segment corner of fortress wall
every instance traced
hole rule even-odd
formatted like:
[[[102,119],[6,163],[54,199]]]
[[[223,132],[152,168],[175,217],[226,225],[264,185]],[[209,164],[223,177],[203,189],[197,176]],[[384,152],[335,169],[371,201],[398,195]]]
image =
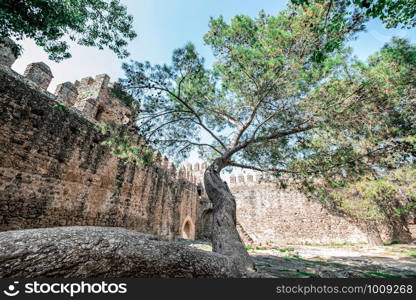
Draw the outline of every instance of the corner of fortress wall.
[[[129,125],[134,124],[134,117],[129,107],[111,93],[111,89],[114,85],[107,74],[84,78],[74,83],[67,82],[57,85],[54,95],[47,91],[53,75],[49,67],[43,62],[30,63],[22,76],[10,69],[16,59],[6,44],[11,40],[4,40],[0,47],[0,128],[0,142],[2,146],[0,150],[0,230],[79,225],[116,226],[169,237],[178,236],[194,238],[198,216],[199,199],[196,187],[196,176],[184,168],[177,169],[167,158],[160,155],[154,165],[139,167],[125,163],[113,155],[109,148],[101,145],[104,136],[96,130],[96,125],[102,122]]]

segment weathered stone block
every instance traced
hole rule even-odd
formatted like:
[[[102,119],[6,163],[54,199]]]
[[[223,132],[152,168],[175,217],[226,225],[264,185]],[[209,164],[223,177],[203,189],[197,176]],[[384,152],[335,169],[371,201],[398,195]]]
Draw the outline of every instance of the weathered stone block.
[[[78,92],[76,87],[73,83],[69,82],[58,84],[55,91],[56,98],[57,96],[57,101],[68,106],[72,106],[75,102],[78,95]]]
[[[238,178],[238,183],[245,183],[245,179],[243,175],[239,175]]]
[[[236,184],[236,177],[233,175],[231,175],[230,178],[230,183],[232,184]]]
[[[35,62],[37,63],[32,63],[28,65],[24,73],[24,76],[35,83],[41,88],[46,90],[48,87],[53,77],[52,73],[49,67],[45,63],[41,62]]]

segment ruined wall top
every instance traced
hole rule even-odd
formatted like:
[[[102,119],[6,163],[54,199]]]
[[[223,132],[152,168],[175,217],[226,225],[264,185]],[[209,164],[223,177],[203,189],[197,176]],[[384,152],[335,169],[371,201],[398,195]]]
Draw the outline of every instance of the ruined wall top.
[[[32,86],[35,86],[61,104],[79,111],[85,118],[94,123],[108,122],[112,122],[118,125],[125,124],[131,124],[134,120],[131,108],[127,106],[119,99],[111,93],[112,85],[110,82],[110,77],[106,74],[102,74],[95,76],[95,78],[90,77],[82,78],[74,83],[66,82],[57,85],[54,95],[50,94],[47,90],[53,77],[51,70],[48,65],[43,62],[35,62],[28,65],[25,70],[22,78]],[[16,57],[11,49],[15,44],[13,40],[7,38],[0,41],[0,66],[7,69],[12,73],[11,67],[16,60]]]
[[[60,105],[64,105],[79,115],[95,124],[103,122],[110,122],[120,125],[131,125],[134,121],[134,116],[131,108],[126,105],[111,92],[116,84],[110,82],[110,77],[106,74],[100,74],[94,77],[86,77],[74,82],[65,82],[57,85],[54,94],[49,93],[47,90],[53,77],[51,70],[48,65],[42,62],[37,62],[29,64],[24,72],[23,76],[10,69],[16,59],[10,47],[14,42],[10,39],[5,39],[0,44],[0,69],[5,71],[31,88],[35,89]],[[155,163],[159,166],[169,171],[172,178],[185,180],[191,183],[197,183],[197,177],[185,168],[176,168],[174,164],[160,154]]]
[[[252,187],[257,185],[262,186],[268,184],[278,184],[281,182],[272,176],[272,175],[259,172],[246,174],[233,171],[231,174],[222,174],[222,178],[229,186],[233,186],[234,188],[248,186]],[[198,162],[193,164],[189,163],[183,166],[185,173],[193,174],[197,183],[203,183],[203,179],[204,173],[208,165],[206,162]]]
[[[23,75],[25,79],[36,85],[44,93],[59,103],[75,110],[92,123],[111,122],[119,125],[124,124],[131,124],[134,120],[131,109],[125,105],[122,101],[115,97],[111,91],[114,86],[110,81],[110,77],[106,74],[101,74],[94,77],[86,77],[74,82],[65,82],[57,85],[55,91],[54,95],[50,94],[47,89],[53,77],[53,75],[49,67],[44,62],[37,62],[28,65]],[[209,164],[201,163],[187,164],[177,169],[166,157],[161,156],[157,160],[158,164],[164,168],[169,169],[173,177],[186,180],[193,183],[202,184],[205,170]],[[276,182],[270,176],[259,174],[224,174],[223,178],[230,186],[247,186],[267,184]],[[9,48],[6,48],[5,44],[0,44],[0,66],[5,67],[9,69],[16,59]]]
[[[36,62],[28,65],[23,75],[25,79],[38,87],[44,93],[59,103],[75,110],[92,123],[111,122],[119,125],[124,124],[132,124],[134,118],[132,110],[113,94],[112,90],[115,85],[110,82],[110,77],[106,74],[100,74],[94,77],[86,77],[74,82],[65,82],[57,85],[53,96],[47,90],[53,77],[51,70],[44,62]],[[201,163],[187,164],[177,169],[167,158],[161,156],[157,162],[164,168],[171,170],[173,176],[177,178],[181,178],[194,183],[203,183],[203,178],[204,172],[207,167],[207,163]],[[230,186],[245,186],[260,185],[275,182],[270,176],[259,174],[226,174],[222,177]],[[10,69],[16,58],[9,47],[14,43],[11,39],[5,39],[0,45],[0,66]]]
[[[23,75],[28,79],[37,84],[41,88],[46,90],[48,88],[51,81],[53,77],[51,70],[45,63],[41,62],[35,62],[37,63],[32,63],[28,65]]]

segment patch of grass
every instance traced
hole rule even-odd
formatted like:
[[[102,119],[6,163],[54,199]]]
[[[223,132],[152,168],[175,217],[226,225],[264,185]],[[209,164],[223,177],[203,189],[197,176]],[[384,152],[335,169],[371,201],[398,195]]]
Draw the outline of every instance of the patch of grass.
[[[309,261],[300,257],[299,255],[295,254],[293,255],[292,256],[292,257],[298,260],[305,262],[309,262]]]
[[[401,250],[400,253],[405,254],[403,255],[409,256],[413,258],[416,258],[416,250],[411,250],[413,251],[407,250]]]
[[[296,244],[292,243],[287,245],[300,246],[313,246],[332,247],[349,246],[356,246],[365,245],[369,244],[365,242],[355,243],[331,243],[325,244],[311,243],[308,242],[300,244]]]
[[[293,252],[296,250],[293,248],[272,248],[272,249],[283,253],[288,252]]]
[[[57,110],[64,111],[68,110],[67,106],[63,104],[57,104],[55,107]]]
[[[323,261],[319,260],[308,260],[303,258],[296,254],[293,254],[291,255],[284,258],[289,258],[289,262],[290,260],[291,259],[296,260],[304,263],[308,266],[309,266],[313,267],[317,265],[324,266],[330,266],[342,269],[345,269],[346,267],[347,266],[338,263],[328,262]]]
[[[247,246],[245,247],[247,251],[263,250],[267,250],[267,248],[261,247],[256,246],[256,247]]]
[[[301,258],[300,260],[304,262],[308,263],[308,265],[317,265],[326,266],[331,265],[337,267],[338,267],[336,263],[329,263],[317,260],[306,260]]]
[[[394,275],[386,273],[382,271],[369,271],[368,274],[380,277],[387,278],[402,278],[402,276],[398,275]]]
[[[319,262],[323,265],[336,267],[342,269],[346,269],[344,268],[349,267],[347,266],[342,264],[336,263],[329,263]]]
[[[416,259],[416,250],[411,250],[413,251],[408,251],[408,255],[411,256],[411,257]]]
[[[393,241],[389,243],[384,243],[383,242],[384,246],[389,246],[399,244],[399,242],[395,241]]]
[[[364,274],[359,275],[359,278],[374,278],[374,276],[364,273]]]

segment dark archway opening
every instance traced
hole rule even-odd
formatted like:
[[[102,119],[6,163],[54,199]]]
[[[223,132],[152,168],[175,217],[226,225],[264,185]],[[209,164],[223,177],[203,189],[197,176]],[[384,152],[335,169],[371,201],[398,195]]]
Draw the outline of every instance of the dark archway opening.
[[[189,221],[185,221],[187,222],[184,225],[182,234],[183,236],[183,238],[187,239],[191,239],[191,225]]]
[[[96,113],[95,118],[95,120],[100,121],[101,121],[102,116],[104,112],[104,110],[102,106],[99,106]]]

